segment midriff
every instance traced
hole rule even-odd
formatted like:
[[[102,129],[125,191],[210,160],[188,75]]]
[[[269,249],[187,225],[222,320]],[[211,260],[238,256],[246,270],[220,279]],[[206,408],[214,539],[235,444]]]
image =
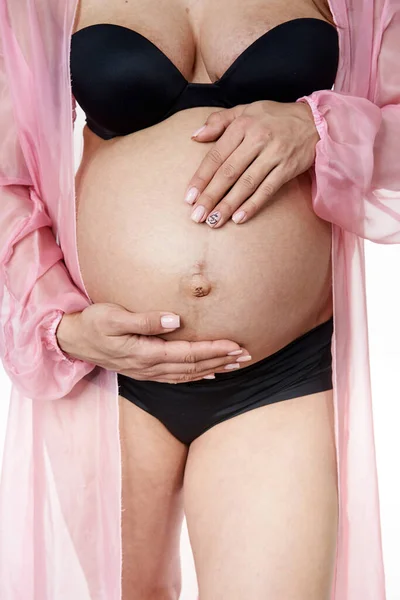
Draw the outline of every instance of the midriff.
[[[331,224],[319,218],[312,209],[310,176],[307,172],[286,184],[258,214],[246,223],[237,225],[230,221],[215,231],[205,223],[197,224],[190,219],[192,208],[182,200],[189,181],[212,144],[193,141],[190,136],[216,108],[196,107],[178,113],[156,125],[123,137],[103,141],[85,126],[83,157],[76,176],[77,240],[79,262],[85,286],[92,301],[116,303],[133,312],[170,311],[181,316],[181,328],[159,337],[166,339],[201,340],[230,339],[245,347],[253,357],[247,366],[275,352],[293,340],[332,316],[331,275]],[[208,284],[208,293],[200,296],[198,282]]]

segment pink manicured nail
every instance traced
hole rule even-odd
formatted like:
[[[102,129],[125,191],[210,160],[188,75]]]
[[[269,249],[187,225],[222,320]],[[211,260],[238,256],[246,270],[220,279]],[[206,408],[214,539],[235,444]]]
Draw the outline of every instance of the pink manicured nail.
[[[241,356],[237,358],[237,362],[243,362],[251,360],[253,358],[249,355],[245,355],[247,356]]]
[[[236,213],[232,216],[232,220],[236,223],[239,223],[246,215],[245,211],[238,211],[240,212]]]
[[[241,366],[235,363],[230,363],[232,364],[226,364],[224,368],[228,370],[231,369],[236,369],[240,367]]]
[[[244,351],[241,349],[233,351],[232,351],[228,353],[227,352],[227,356],[236,355],[240,354]]]
[[[176,328],[180,327],[180,319],[179,315],[175,315],[171,314],[172,315],[165,315],[161,316],[161,326],[165,328]]]
[[[188,204],[194,204],[199,194],[199,190],[195,187],[190,187],[184,199]]]
[[[200,222],[201,218],[203,217],[205,212],[205,208],[204,207],[200,205],[194,210],[191,216],[192,219],[196,222]]]
[[[215,375],[209,374],[211,375],[204,376],[203,379],[215,379]]]
[[[191,137],[195,137],[206,128],[207,125],[204,125],[198,129],[193,133]]]

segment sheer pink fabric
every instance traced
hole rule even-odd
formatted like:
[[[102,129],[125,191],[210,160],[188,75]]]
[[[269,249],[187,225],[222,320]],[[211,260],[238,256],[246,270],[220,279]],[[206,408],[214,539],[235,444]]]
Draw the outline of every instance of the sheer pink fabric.
[[[76,249],[72,102],[68,53],[77,0],[0,0],[0,338],[1,360],[13,384],[5,445],[0,493],[0,598],[9,600],[121,600],[121,461],[118,423],[117,374],[66,356],[57,345],[55,331],[63,313],[79,311],[91,303],[81,277]],[[385,589],[371,399],[365,285],[364,238],[385,244],[400,243],[400,71],[398,64],[400,45],[400,0],[332,0],[331,9],[340,33],[341,60],[334,91],[321,91],[301,100],[310,103],[321,138],[317,146],[312,203],[317,215],[333,223],[332,238],[334,310],[333,364],[336,442],[338,465],[340,513],[338,550],[332,600],[385,600]]]

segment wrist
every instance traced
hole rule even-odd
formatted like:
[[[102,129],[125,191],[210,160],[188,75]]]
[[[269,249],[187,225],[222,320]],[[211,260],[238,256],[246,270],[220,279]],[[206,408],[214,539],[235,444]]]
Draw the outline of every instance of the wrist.
[[[64,353],[73,355],[73,351],[76,345],[76,340],[79,323],[80,312],[64,314],[60,321],[55,333],[59,347]]]
[[[326,132],[326,124],[325,120],[318,107],[316,101],[313,96],[306,96],[299,98],[296,102],[301,106],[305,105],[309,110],[312,119],[319,136],[319,140],[322,140]]]
[[[304,101],[302,102],[298,102],[297,105],[302,113],[302,116],[308,120],[315,136],[317,141],[321,140],[320,135],[318,129],[315,122],[314,115],[312,108],[309,104],[309,103]]]

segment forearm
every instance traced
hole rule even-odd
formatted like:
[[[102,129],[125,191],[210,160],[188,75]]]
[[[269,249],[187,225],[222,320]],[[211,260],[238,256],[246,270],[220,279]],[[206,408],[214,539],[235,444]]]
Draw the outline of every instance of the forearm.
[[[78,381],[93,369],[94,365],[68,356],[63,352],[63,348],[72,350],[71,332],[63,325],[61,331],[61,348],[54,333],[64,313],[76,313],[85,309],[90,303],[83,293],[73,282],[63,259],[63,254],[54,237],[49,216],[42,203],[30,186],[9,185],[0,189],[0,196],[3,208],[1,216],[0,239],[1,256],[0,268],[0,356],[5,370],[14,385],[24,394],[33,399],[55,399],[68,393]]]

